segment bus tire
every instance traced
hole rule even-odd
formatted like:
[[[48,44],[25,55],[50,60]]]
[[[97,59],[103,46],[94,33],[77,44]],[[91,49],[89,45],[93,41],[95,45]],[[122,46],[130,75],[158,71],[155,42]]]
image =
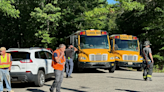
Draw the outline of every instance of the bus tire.
[[[137,71],[142,71],[142,69],[144,68],[141,67],[137,68]]]
[[[77,67],[79,68],[78,69],[77,68],[78,72],[83,72],[84,69],[82,68]]]
[[[116,68],[116,64],[113,64],[115,65],[111,68],[109,68],[109,73],[114,73],[114,72]]]
[[[78,57],[74,63],[74,67],[73,71],[76,72],[81,72],[85,69],[79,67],[79,66]]]

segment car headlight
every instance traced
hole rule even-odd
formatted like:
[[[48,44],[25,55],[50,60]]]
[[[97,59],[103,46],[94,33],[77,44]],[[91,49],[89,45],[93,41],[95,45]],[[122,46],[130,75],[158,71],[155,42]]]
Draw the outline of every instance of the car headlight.
[[[113,58],[115,57],[110,57],[111,60],[115,59]]]
[[[143,60],[143,58],[140,58],[140,60]]]
[[[84,57],[80,57],[81,60],[86,60],[86,58]]]
[[[120,59],[120,58],[116,56],[115,59]]]

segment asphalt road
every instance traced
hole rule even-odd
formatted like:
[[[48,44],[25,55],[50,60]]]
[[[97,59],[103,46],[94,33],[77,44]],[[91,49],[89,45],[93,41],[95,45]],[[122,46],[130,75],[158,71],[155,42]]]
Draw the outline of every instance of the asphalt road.
[[[82,73],[73,73],[72,76],[73,78],[64,78],[61,89],[61,92],[164,92],[164,73],[153,73],[152,79],[154,80],[152,81],[144,81],[142,78],[142,72],[133,71],[124,69],[120,69],[115,71],[114,73],[110,73],[106,70],[100,69],[96,69],[98,70],[86,70]],[[52,79],[48,79],[43,87],[36,87],[32,84],[30,83],[26,84],[20,83],[13,83],[12,86],[14,91],[17,92],[49,92],[49,89],[54,79],[55,78],[50,78]],[[63,76],[65,77],[65,75]]]

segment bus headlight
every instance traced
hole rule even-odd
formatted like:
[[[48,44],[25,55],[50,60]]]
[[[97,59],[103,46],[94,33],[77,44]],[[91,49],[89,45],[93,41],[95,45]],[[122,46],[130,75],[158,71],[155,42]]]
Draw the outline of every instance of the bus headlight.
[[[140,58],[140,60],[143,60],[143,58]]]
[[[86,58],[84,57],[80,57],[81,60],[86,60]]]
[[[120,58],[116,56],[115,59],[120,59]]]
[[[113,58],[115,57],[110,57],[111,60],[115,59]]]

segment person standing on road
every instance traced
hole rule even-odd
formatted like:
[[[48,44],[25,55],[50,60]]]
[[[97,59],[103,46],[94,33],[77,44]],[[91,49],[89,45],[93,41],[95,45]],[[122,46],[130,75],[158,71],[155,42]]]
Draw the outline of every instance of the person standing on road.
[[[151,76],[152,78],[153,69],[154,59],[153,61],[152,52],[150,46],[151,45],[149,41],[145,41],[144,44],[145,47],[143,48],[144,62],[143,61],[144,65],[144,68],[143,77],[146,82],[148,78],[149,81],[153,81],[152,80]]]
[[[58,49],[57,49],[53,52],[52,59],[52,66],[54,69],[55,79],[50,89],[50,92],[54,92],[55,87],[56,88],[56,92],[60,92],[61,85],[63,78],[64,70],[65,62],[66,61],[65,58],[64,54],[65,56],[64,52],[66,48],[67,47],[63,44],[60,44]]]
[[[77,48],[71,45],[67,48],[69,49],[66,49],[65,54],[66,52],[66,78],[72,78],[71,73],[72,75],[73,69],[73,64],[74,66],[73,59],[73,54],[76,50],[77,52]]]
[[[6,48],[5,47],[1,47],[0,49],[1,53],[0,58],[0,92],[3,92],[3,79],[5,81],[6,85],[7,91],[11,92],[15,92],[11,90],[11,83],[9,71],[11,70],[12,60],[11,54],[7,53],[6,52]]]

